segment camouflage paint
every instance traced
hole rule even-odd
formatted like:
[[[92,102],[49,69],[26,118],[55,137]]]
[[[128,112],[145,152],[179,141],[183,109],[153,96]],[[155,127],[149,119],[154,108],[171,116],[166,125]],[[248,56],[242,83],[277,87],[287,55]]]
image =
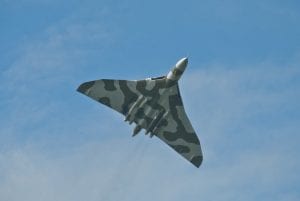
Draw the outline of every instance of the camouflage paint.
[[[146,135],[149,131],[151,137],[155,135],[198,168],[201,165],[203,158],[200,142],[185,112],[179,90],[178,81],[183,73],[187,64],[187,59],[185,58],[179,61],[167,76],[156,78],[150,78],[143,80],[134,80],[130,81],[126,80],[115,80],[103,79],[84,83],[79,86],[78,91],[132,119],[137,125],[134,130],[134,136],[142,128],[146,130]],[[134,107],[138,104],[134,104],[140,96],[144,97],[146,102],[135,109],[130,107]],[[131,110],[131,114],[127,113]]]

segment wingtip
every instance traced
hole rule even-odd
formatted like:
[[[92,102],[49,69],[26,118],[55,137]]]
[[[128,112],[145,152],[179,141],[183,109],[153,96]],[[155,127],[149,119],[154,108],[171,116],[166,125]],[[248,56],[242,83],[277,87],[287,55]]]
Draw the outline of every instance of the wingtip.
[[[196,156],[192,158],[191,163],[198,168],[201,166],[203,160],[203,156],[201,154],[200,156]]]
[[[83,93],[84,93],[90,88],[94,85],[95,81],[89,81],[91,82],[86,82],[81,84],[77,89],[78,92]]]

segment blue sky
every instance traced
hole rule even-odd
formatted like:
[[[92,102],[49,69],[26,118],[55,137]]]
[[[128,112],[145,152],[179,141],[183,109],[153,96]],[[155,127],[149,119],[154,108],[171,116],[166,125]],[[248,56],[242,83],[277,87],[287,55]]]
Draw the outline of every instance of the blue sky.
[[[249,200],[299,201],[299,161],[300,77],[300,5],[299,1],[270,1],[266,0],[240,1],[235,0],[185,1],[142,1],[132,0],[90,1],[24,0],[14,1],[2,0],[0,4],[1,37],[0,42],[0,122],[0,200],[10,201],[67,200],[213,200]],[[131,139],[132,127],[123,122],[123,117],[110,109],[88,99],[75,91],[79,84],[86,81],[104,78],[125,79],[139,79],[166,74],[179,58],[189,55],[189,66],[179,83],[186,111],[201,141],[204,157],[203,165],[198,170],[156,138],[150,139],[142,134]]]

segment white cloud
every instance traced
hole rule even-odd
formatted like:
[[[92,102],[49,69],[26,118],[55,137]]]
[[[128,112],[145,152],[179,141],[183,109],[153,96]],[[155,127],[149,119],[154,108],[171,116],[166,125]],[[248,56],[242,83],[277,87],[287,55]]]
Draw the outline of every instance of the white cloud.
[[[295,186],[299,178],[296,173],[299,162],[297,158],[298,149],[295,141],[300,138],[292,134],[299,130],[297,125],[280,123],[291,119],[278,115],[286,115],[279,108],[283,105],[291,104],[287,109],[297,107],[293,99],[297,88],[293,81],[299,74],[299,70],[293,64],[283,68],[265,64],[246,68],[208,67],[197,72],[187,73],[181,82],[183,98],[189,115],[201,139],[204,150],[204,162],[200,169],[195,168],[156,138],[150,139],[144,136],[130,137],[128,126],[121,122],[121,118],[113,113],[109,120],[117,120],[101,127],[97,121],[108,114],[101,114],[77,127],[80,131],[75,131],[70,124],[77,123],[74,119],[61,130],[61,135],[69,136],[70,131],[90,133],[99,131],[107,126],[105,135],[116,136],[102,139],[97,137],[96,142],[86,141],[82,143],[77,143],[78,147],[64,152],[54,154],[50,151],[36,145],[37,141],[31,141],[25,147],[13,148],[1,153],[0,160],[0,200],[65,200],[166,200],[254,200],[258,199],[271,200],[295,200],[299,197],[294,188],[285,186]],[[283,126],[279,129],[277,125],[257,121],[266,120],[269,114],[278,125]],[[37,119],[46,118],[48,112],[46,108],[43,118],[37,115]],[[50,132],[47,127],[40,132]],[[51,127],[59,126],[56,121]],[[85,116],[88,112],[80,114]],[[53,110],[48,105],[48,110]]]
[[[34,133],[41,137],[43,128],[48,129],[48,133],[59,130],[50,126],[62,122],[66,122],[58,127],[63,130],[67,125],[72,116],[75,111],[67,111],[63,112],[62,108],[66,108],[71,105],[69,100],[73,100],[77,93],[75,93],[76,87],[81,81],[75,78],[80,74],[84,75],[84,69],[86,60],[88,60],[86,46],[92,47],[97,46],[97,51],[101,51],[101,48],[111,41],[109,33],[98,20],[89,20],[88,22],[71,17],[49,27],[32,41],[28,41],[19,47],[17,59],[0,74],[1,78],[0,92],[2,97],[0,101],[0,105],[6,113],[0,117],[5,127],[0,128],[0,138],[3,144],[8,141],[20,138],[23,140],[32,139],[28,134],[30,132],[32,136],[37,137]],[[89,123],[88,121],[81,121],[82,124]],[[79,117],[74,121],[80,121]]]
[[[9,153],[1,154],[1,167],[0,197],[4,200],[79,200],[134,200],[138,199],[149,200],[181,200],[187,198],[191,200],[205,199],[220,200],[229,200],[236,199],[251,200],[258,199],[262,196],[267,195],[266,200],[284,200],[281,194],[292,195],[292,191],[280,192],[281,185],[288,185],[288,182],[295,182],[287,172],[296,171],[299,164],[292,156],[287,156],[283,153],[255,151],[243,153],[242,158],[229,159],[230,162],[207,167],[206,163],[213,159],[206,159],[203,167],[197,169],[179,158],[172,150],[156,140],[146,138],[143,135],[137,138],[107,140],[103,142],[89,143],[77,149],[76,151],[60,157],[50,157],[41,152],[26,148],[22,150],[15,150]],[[284,160],[284,166],[281,165]]]
[[[296,143],[300,138],[295,134],[300,130],[293,117],[289,117],[287,113],[299,108],[297,101],[299,97],[297,78],[299,74],[298,62],[282,67],[269,63],[233,68],[220,65],[216,66],[209,66],[193,72],[188,71],[181,82],[182,94],[187,112],[200,137],[204,152],[204,162],[200,169],[195,168],[158,140],[140,136],[130,139],[129,127],[121,121],[120,116],[93,103],[83,110],[82,105],[74,97],[78,76],[83,71],[81,63],[86,58],[84,46],[94,43],[98,46],[105,40],[109,38],[109,34],[95,21],[86,24],[64,22],[45,31],[40,40],[34,41],[22,49],[19,59],[2,74],[0,90],[6,100],[0,104],[9,106],[6,115],[1,117],[4,126],[0,128],[2,144],[10,144],[0,154],[0,200],[22,200],[27,201],[46,200],[125,200],[251,200],[264,198],[264,200],[284,200],[287,196],[291,200],[297,200],[298,194],[292,189],[279,190],[287,186],[295,186],[299,178],[296,173],[299,162],[296,158],[299,150]],[[56,150],[55,144],[68,147]]]

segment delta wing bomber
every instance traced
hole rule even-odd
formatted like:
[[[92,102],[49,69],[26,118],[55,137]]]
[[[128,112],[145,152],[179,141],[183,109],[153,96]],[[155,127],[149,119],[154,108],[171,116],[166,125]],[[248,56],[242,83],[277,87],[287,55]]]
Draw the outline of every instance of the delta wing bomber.
[[[104,79],[86,82],[80,85],[77,90],[89,97],[115,110],[125,116],[124,120],[131,124],[134,122],[136,125],[133,131],[133,136],[137,135],[141,129],[145,129],[145,134],[149,134],[150,137],[156,136],[197,167],[201,165],[203,158],[200,142],[185,112],[178,85],[178,81],[184,72],[187,66],[188,60],[186,57],[178,61],[173,69],[165,76],[153,78],[148,78],[144,80],[118,80]]]

